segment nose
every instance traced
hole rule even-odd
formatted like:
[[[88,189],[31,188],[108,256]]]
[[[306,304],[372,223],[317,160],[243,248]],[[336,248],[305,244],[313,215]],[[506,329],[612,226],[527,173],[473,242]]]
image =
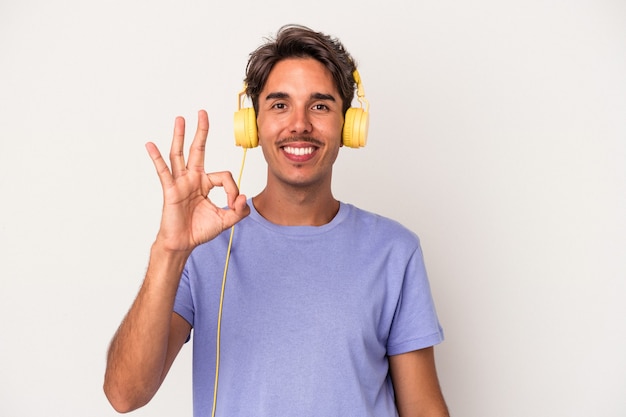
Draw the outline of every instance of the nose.
[[[290,123],[290,131],[295,134],[307,133],[311,132],[313,128],[308,109],[304,108],[300,108],[298,109],[294,109],[291,116]]]

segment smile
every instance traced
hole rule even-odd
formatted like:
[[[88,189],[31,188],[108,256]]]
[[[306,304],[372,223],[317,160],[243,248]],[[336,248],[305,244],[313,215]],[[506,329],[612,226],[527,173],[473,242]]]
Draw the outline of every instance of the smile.
[[[282,149],[287,153],[293,155],[300,156],[312,154],[315,149],[314,147],[296,147],[286,146]]]

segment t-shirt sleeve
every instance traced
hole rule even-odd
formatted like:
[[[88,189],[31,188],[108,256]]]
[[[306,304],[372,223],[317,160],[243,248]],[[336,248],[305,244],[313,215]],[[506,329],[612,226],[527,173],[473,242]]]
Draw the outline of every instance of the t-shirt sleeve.
[[[401,291],[391,327],[387,345],[387,355],[396,355],[432,346],[442,342],[444,337],[442,328],[439,323],[435,308],[425,267],[421,248],[419,244],[409,260],[406,268]]]
[[[173,311],[183,317],[193,328],[194,325],[194,315],[195,311],[193,301],[188,269],[185,267],[182,274],[176,296]]]

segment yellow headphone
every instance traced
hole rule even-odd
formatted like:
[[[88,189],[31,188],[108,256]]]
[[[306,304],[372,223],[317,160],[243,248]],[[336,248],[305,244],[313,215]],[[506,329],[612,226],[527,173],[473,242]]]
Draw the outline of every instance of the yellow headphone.
[[[369,103],[365,97],[364,90],[361,81],[360,75],[356,69],[353,74],[357,87],[357,98],[362,107],[352,107],[347,110],[344,121],[342,136],[342,144],[348,147],[355,148],[366,146],[369,123]],[[235,144],[246,148],[252,148],[258,146],[258,136],[256,118],[255,112],[253,108],[242,108],[246,87],[245,85],[242,90],[238,95],[238,109],[235,113],[234,118]]]

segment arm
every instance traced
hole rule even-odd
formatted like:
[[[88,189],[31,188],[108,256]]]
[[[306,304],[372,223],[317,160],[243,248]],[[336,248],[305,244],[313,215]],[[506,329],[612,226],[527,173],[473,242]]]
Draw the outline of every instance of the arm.
[[[163,191],[163,208],[160,228],[151,250],[150,259],[145,279],[134,302],[111,342],[108,354],[104,385],[105,394],[115,409],[121,412],[131,411],[144,405],[153,397],[190,332],[191,326],[181,317],[172,311],[179,282],[186,260],[196,246],[212,239],[247,215],[249,211],[245,196],[240,194],[231,174],[226,172],[206,174],[204,170],[205,146],[209,128],[207,112],[200,111],[198,117],[198,127],[190,149],[189,160],[185,163],[183,148],[185,125],[183,118],[176,119],[170,155],[171,171],[166,164],[156,146],[149,142],[146,147],[158,174]],[[215,186],[223,187],[227,195],[228,209],[217,208],[206,196]]]
[[[114,336],[108,352],[104,386],[105,393],[112,406],[119,412],[127,412],[138,408],[149,402],[159,388],[174,360],[189,334],[191,327],[181,316],[172,312],[178,281],[181,260],[173,260],[155,244],[151,251],[151,259],[145,279],[139,292],[127,315]]]
[[[435,367],[434,348],[431,347],[389,357],[390,370],[396,398],[396,403],[400,417],[449,417],[448,411],[439,384]]]

